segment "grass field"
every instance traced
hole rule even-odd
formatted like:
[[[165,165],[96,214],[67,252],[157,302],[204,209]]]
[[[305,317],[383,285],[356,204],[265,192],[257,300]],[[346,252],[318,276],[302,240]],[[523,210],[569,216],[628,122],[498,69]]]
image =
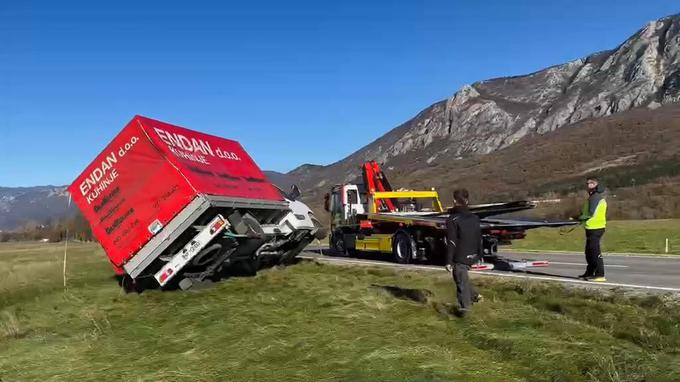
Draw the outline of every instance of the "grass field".
[[[100,249],[93,245],[72,245],[69,254],[67,290],[62,289],[62,245],[4,244],[0,246],[0,381],[62,380],[175,381],[407,381],[509,381],[532,380],[557,381],[595,381],[680,380],[680,303],[675,296],[628,296],[620,292],[597,292],[545,284],[481,278],[473,279],[486,298],[463,320],[450,316],[453,291],[446,273],[422,273],[363,267],[353,268],[305,263],[282,269],[268,269],[251,278],[231,278],[206,289],[186,292],[148,292],[126,296],[117,286]],[[401,288],[415,289],[420,301],[394,296]]]
[[[602,243],[603,251],[608,252],[648,253],[659,254],[665,253],[665,239],[669,237],[669,254],[680,255],[680,219],[667,220],[649,220],[609,221]],[[542,229],[530,230],[526,239],[513,241],[512,249],[524,250],[528,249],[537,250],[558,250],[582,252],[584,248],[585,236],[583,229],[579,227],[566,234],[566,230],[554,229]]]

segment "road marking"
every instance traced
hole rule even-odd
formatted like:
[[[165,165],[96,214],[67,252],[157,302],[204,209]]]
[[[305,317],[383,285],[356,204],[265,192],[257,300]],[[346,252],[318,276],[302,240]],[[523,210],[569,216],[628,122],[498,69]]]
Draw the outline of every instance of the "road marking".
[[[578,252],[546,250],[521,250],[516,251],[506,249],[499,254],[507,253],[505,254],[526,255],[562,255],[573,256],[577,255],[582,256],[585,254]],[[629,253],[608,253],[604,252],[603,257],[637,258],[671,259],[680,260],[680,255],[666,254],[651,254]]]
[[[495,271],[469,271],[472,273],[487,276],[512,277],[515,278],[548,281],[577,284],[588,286],[598,286],[619,287],[674,292],[680,292],[680,288],[654,286],[607,282],[596,283],[582,280],[557,277],[512,273],[502,273]],[[322,262],[380,266],[384,267],[401,268],[416,270],[424,270],[445,271],[444,267],[436,266],[390,263],[382,261],[364,260],[345,258],[337,258],[325,256],[314,256],[301,254],[299,257],[305,259],[322,261]]]
[[[580,256],[584,256],[584,254],[579,252],[557,251],[551,250],[516,250],[518,251],[504,249],[503,252],[499,252],[499,255],[547,255],[553,255]],[[603,253],[604,257],[638,258],[667,259],[680,260],[680,255],[666,254],[650,254],[628,253]],[[319,247],[307,247],[306,251],[312,251],[326,250],[330,247],[324,246]]]
[[[398,268],[403,268],[421,270],[435,270],[440,271],[445,270],[443,266],[433,266],[421,265],[407,264],[391,263],[383,261],[365,260],[346,258],[337,258],[325,256],[313,256],[301,254],[298,257],[303,259],[316,260],[327,262],[347,263],[351,264],[372,265],[391,267]]]
[[[581,266],[586,266],[586,264],[584,263],[577,263],[561,262],[549,261],[549,264],[562,265]],[[630,266],[620,265],[605,265],[605,268],[627,268]]]

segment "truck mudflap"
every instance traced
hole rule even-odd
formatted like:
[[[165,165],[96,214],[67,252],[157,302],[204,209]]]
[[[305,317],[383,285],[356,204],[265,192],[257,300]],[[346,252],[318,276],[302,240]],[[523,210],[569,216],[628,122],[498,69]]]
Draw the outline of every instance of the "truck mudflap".
[[[195,236],[160,269],[154,276],[161,287],[165,286],[172,279],[204,248],[216,237],[223,231],[230,227],[230,223],[221,215],[218,215],[214,218]]]

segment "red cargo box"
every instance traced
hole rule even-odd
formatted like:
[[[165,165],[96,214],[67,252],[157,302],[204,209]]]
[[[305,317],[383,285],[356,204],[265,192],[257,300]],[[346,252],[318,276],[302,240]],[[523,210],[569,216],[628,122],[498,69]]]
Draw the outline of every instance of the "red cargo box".
[[[282,202],[281,194],[272,186],[259,168],[238,142],[201,133],[136,115],[103,151],[69,187],[69,192],[91,226],[94,234],[101,244],[118,273],[122,272],[123,265],[129,260],[187,206],[199,196],[211,195],[226,200],[240,200]]]

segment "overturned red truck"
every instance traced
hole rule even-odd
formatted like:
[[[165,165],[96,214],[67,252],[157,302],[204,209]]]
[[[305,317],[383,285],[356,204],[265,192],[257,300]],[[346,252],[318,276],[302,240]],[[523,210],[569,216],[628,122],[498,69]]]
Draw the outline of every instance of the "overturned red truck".
[[[92,228],[126,290],[139,290],[155,286],[189,288],[197,283],[218,277],[227,267],[238,266],[250,273],[257,271],[262,261],[289,262],[310,242],[325,235],[323,228],[310,209],[299,200],[299,189],[289,195],[270,183],[253,160],[238,142],[194,131],[141,116],[135,116],[102,152],[69,187],[69,192]]]

